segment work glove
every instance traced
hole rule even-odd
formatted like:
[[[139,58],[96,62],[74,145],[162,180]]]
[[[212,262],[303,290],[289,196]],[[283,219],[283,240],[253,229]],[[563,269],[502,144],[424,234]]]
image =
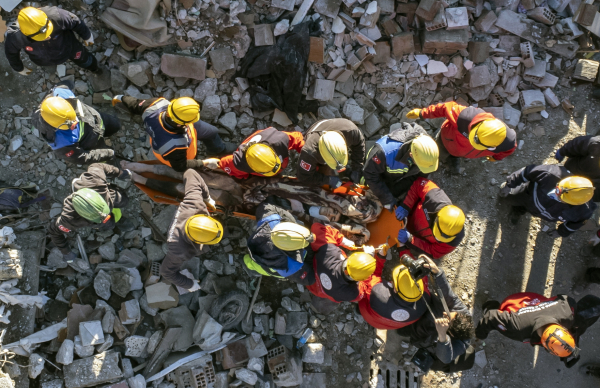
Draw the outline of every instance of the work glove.
[[[381,244],[377,249],[378,256],[385,257],[387,256],[387,253],[390,247],[388,243],[383,243],[385,244]]]
[[[561,237],[561,236],[558,231],[559,230],[551,230],[546,232],[547,235],[553,238],[556,238]]]
[[[32,73],[32,70],[26,67],[25,66],[23,70],[19,72],[19,74],[27,76],[28,75]]]
[[[122,171],[117,178],[124,181],[128,181],[132,180],[133,174],[129,169],[124,169]]]
[[[373,246],[365,245],[361,248],[363,248],[363,252],[368,254],[372,256],[374,256],[375,252],[375,248]]]
[[[356,246],[354,242],[346,238],[343,238],[341,245],[341,246],[350,250],[355,250],[356,248]]]
[[[405,229],[400,229],[398,235],[398,241],[403,245],[410,241],[412,237],[412,235]]]
[[[71,251],[69,253],[65,254],[63,254],[63,260],[67,262],[71,262],[75,260],[77,257],[77,255]]]
[[[340,187],[342,184],[342,182],[338,176],[331,176],[329,179],[329,185],[331,189],[334,189]]]
[[[406,118],[413,119],[419,119],[420,117],[421,109],[419,109],[418,108],[410,111],[406,114]]]
[[[220,159],[216,158],[210,158],[202,161],[203,162],[203,166],[209,169],[214,170],[219,168],[220,163]]]
[[[112,106],[115,106],[117,103],[122,102],[123,95],[115,95],[112,100]]]
[[[212,212],[216,211],[216,203],[210,196],[206,199],[204,199],[204,203],[205,203],[209,211]]]
[[[395,213],[397,220],[401,220],[407,217],[408,213],[409,213],[408,210],[401,206],[397,206]]]
[[[350,176],[350,180],[354,183],[356,184],[360,184],[361,176],[361,172],[359,171],[353,171]]]
[[[494,159],[492,156],[486,156],[486,159],[491,162],[496,162],[499,160]]]
[[[84,41],[84,45],[88,47],[94,44],[94,39],[93,34],[90,34],[90,38]]]
[[[500,197],[505,198],[511,193],[512,189],[512,188],[509,187],[506,182],[503,182],[500,187],[499,195]]]
[[[566,156],[564,156],[560,154],[560,150],[557,150],[555,154],[555,158],[558,162],[562,162],[565,157]]]
[[[384,208],[393,213],[394,213],[394,209],[392,208],[396,205],[393,203],[388,204],[384,205]]]

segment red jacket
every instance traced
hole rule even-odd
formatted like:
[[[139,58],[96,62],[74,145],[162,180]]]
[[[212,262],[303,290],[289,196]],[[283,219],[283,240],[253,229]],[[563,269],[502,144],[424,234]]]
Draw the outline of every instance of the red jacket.
[[[274,128],[270,127],[263,130],[258,130],[245,139],[241,144],[245,144],[251,141],[256,141],[260,143],[269,145],[282,158],[282,162],[279,174],[287,167],[289,160],[289,150],[301,151],[304,145],[303,135],[299,132],[289,132],[279,131]],[[248,179],[251,175],[264,176],[262,174],[254,172],[249,166],[246,160],[244,151],[239,148],[232,154],[221,158],[219,165],[222,170],[235,178],[242,179]]]
[[[499,311],[515,312],[519,311],[522,307],[535,306],[541,304],[539,303],[555,300],[558,296],[547,298],[542,295],[536,293],[530,292],[521,292],[523,293],[518,293],[508,296],[501,304]]]
[[[515,151],[517,145],[516,138],[516,132],[512,129],[506,126],[506,139],[494,151],[484,150],[477,150],[471,144],[468,137],[472,127],[476,124],[487,119],[494,119],[495,117],[481,109],[473,107],[464,107],[453,101],[430,106],[421,110],[421,118],[446,118],[441,128],[441,138],[446,149],[453,156],[467,158],[479,158],[489,156],[498,161],[503,159],[511,154]]]
[[[442,189],[441,189],[433,182],[424,178],[418,178],[412,185],[407,194],[404,200],[400,205],[409,211],[407,230],[413,235],[407,244],[408,248],[415,248],[418,252],[423,252],[435,259],[439,259],[445,255],[450,253],[460,244],[464,237],[464,230],[459,233],[451,242],[446,243],[436,240],[433,234],[433,227],[439,211],[444,207],[448,205],[453,205],[451,201]]]
[[[367,286],[365,296],[358,303],[360,312],[365,321],[376,329],[393,330],[407,326],[417,321],[427,310],[425,302],[430,303],[430,293],[428,287],[428,277],[423,278],[423,282],[425,294],[419,301],[413,303],[409,303],[401,299],[395,292],[392,285],[387,282],[382,282],[381,275],[386,259],[376,255],[377,265],[375,272],[367,282]],[[399,253],[400,256],[409,252],[403,251]],[[382,296],[386,299],[382,304]],[[372,298],[376,294],[378,298]]]
[[[346,257],[345,252],[339,248],[344,237],[338,230],[328,225],[324,225],[319,223],[314,223],[311,227],[311,231],[316,237],[315,241],[311,244],[311,248],[315,253],[313,260],[313,266],[315,273],[315,283],[305,287],[312,293],[318,297],[327,299],[337,303],[344,301],[352,302],[356,302],[360,300],[364,297],[368,281],[353,282],[346,280],[340,270],[340,266],[343,261],[341,256]],[[327,283],[327,288],[324,290],[323,282]]]

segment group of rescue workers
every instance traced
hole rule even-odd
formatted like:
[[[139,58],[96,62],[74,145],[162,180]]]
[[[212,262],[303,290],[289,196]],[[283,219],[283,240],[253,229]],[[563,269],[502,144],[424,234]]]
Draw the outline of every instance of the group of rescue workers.
[[[217,245],[227,233],[220,221],[211,216],[216,204],[198,170],[219,170],[240,181],[252,176],[267,177],[280,176],[289,163],[292,149],[299,154],[294,176],[305,186],[336,188],[348,181],[367,187],[402,226],[397,235],[397,250],[389,245],[359,247],[316,213],[312,225],[302,225],[279,199],[262,202],[256,209],[257,224],[248,240],[248,253],[243,260],[248,274],[277,277],[304,285],[313,295],[313,307],[318,311],[329,311],[341,302],[356,302],[364,320],[377,329],[397,330],[425,353],[418,365],[427,370],[456,371],[471,368],[474,360],[473,338],[484,339],[494,329],[509,338],[542,346],[550,353],[560,357],[570,366],[579,359],[579,337],[598,319],[600,299],[589,294],[577,302],[565,294],[548,298],[529,292],[511,295],[502,302],[487,301],[476,329],[469,309],[453,292],[444,273],[434,262],[455,250],[464,238],[465,213],[427,175],[437,170],[439,162],[447,163],[452,174],[461,173],[460,158],[485,158],[494,163],[511,155],[517,147],[515,131],[486,111],[449,102],[410,111],[401,127],[382,137],[367,152],[362,131],[348,119],[317,120],[305,134],[268,128],[255,131],[238,146],[221,141],[216,127],[200,120],[200,105],[188,96],[169,101],[164,98],[138,99],[117,94],[112,102],[141,117],[155,157],[162,163],[183,174],[185,193],[168,231],[168,252],[160,270],[164,279],[184,290],[197,291],[199,282],[179,272],[183,263],[195,256],[202,257],[202,245]],[[82,228],[111,229],[121,217],[121,209],[128,204],[127,194],[108,179],[133,180],[134,172],[112,165],[116,153],[103,142],[122,128],[118,119],[78,101],[68,81],[54,87],[35,112],[31,120],[58,158],[70,163],[90,165],[86,172],[72,182],[73,193],[65,199],[62,212],[48,225],[48,233],[67,261],[76,258],[65,236]],[[566,237],[581,227],[596,209],[595,189],[600,181],[600,137],[582,136],[569,141],[555,152],[558,163],[568,156],[564,165],[530,165],[515,172],[501,185],[500,194],[512,208],[512,223],[525,212],[560,225],[548,235]],[[6,54],[13,69],[25,75],[30,73],[18,57],[22,48],[38,66],[56,65],[69,59],[83,68],[100,72],[97,61],[76,39],[74,32],[88,45],[93,43],[93,35],[76,15],[55,7],[21,9],[16,23],[10,24],[5,43]],[[422,253],[430,276],[416,278],[403,257],[417,258]],[[413,121],[436,118],[445,119],[435,139]],[[207,159],[198,159],[198,140],[205,146]]]

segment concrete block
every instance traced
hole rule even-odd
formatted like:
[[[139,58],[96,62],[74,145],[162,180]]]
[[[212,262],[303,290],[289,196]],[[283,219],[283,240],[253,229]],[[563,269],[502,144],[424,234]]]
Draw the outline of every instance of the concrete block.
[[[119,67],[120,72],[124,75],[134,84],[139,87],[142,87],[149,83],[149,78],[145,71],[150,69],[149,63],[145,61],[138,61],[140,62],[127,63]],[[87,84],[86,87],[87,90]]]
[[[389,43],[387,42],[376,42],[375,49],[376,54],[375,55],[371,60],[372,64],[386,63],[389,61],[391,53],[391,48]]]
[[[422,52],[429,54],[450,54],[467,48],[469,40],[469,32],[466,30],[454,30],[450,31],[442,29],[441,30],[429,31],[423,30],[421,37]]]
[[[353,122],[360,125],[364,124],[364,111],[358,104],[354,99],[350,98],[345,103],[343,107],[343,111],[342,112],[344,116]]]
[[[322,15],[327,16],[331,18],[335,18],[338,14],[342,1],[343,0],[316,0],[314,3],[314,8],[316,12]],[[292,25],[296,24],[293,21]]]
[[[579,24],[587,27],[592,25],[594,21],[595,17],[598,12],[598,7],[592,4],[583,4],[580,12],[576,16],[575,22],[579,23]]]
[[[544,88],[554,88],[556,85],[558,81],[558,77],[557,77],[550,73],[546,72],[544,77],[541,82],[534,83],[537,87]]]
[[[469,72],[470,79],[469,82],[469,88],[475,88],[480,86],[489,85],[491,75],[490,74],[489,67],[485,65],[481,65],[472,68]]]
[[[555,108],[559,106],[560,102],[558,98],[553,91],[549,88],[546,88],[543,93],[547,103],[552,107]]]
[[[41,384],[41,388],[63,388],[63,380],[61,379],[53,379],[55,380],[46,381]]]
[[[32,379],[36,379],[41,373],[44,368],[44,366],[45,362],[43,357],[36,353],[32,353],[29,357],[29,369],[28,367],[29,377]]]
[[[334,95],[336,82],[328,80],[322,79],[316,79],[314,86],[313,98],[320,101],[328,101],[332,100]]]
[[[593,82],[596,78],[600,64],[600,62],[584,59],[578,59],[577,63],[573,77],[574,78],[590,82]]]
[[[123,373],[119,366],[119,352],[106,352],[87,358],[77,360],[63,368],[65,388],[79,388],[90,387],[116,381],[123,377]]]
[[[104,335],[104,341],[105,342],[100,345],[96,346],[96,351],[97,353],[101,353],[109,349],[113,346],[114,342],[114,338],[110,335],[106,335],[105,337]]]
[[[545,98],[543,93],[539,90],[522,90],[519,101],[521,106],[521,114],[528,114],[538,112],[545,110]]]
[[[405,32],[395,36],[391,40],[392,48],[392,52],[395,58],[399,59],[403,56],[414,52],[415,50],[414,41],[414,37],[412,32]]]
[[[252,386],[253,386],[257,383],[258,378],[257,374],[253,371],[249,370],[245,368],[235,369],[235,374],[236,378]]]
[[[425,26],[426,30],[431,31],[437,30],[439,29],[446,28],[447,26],[447,22],[445,9],[441,6],[440,8],[435,16],[433,20],[425,22]]]
[[[549,8],[545,7],[537,7],[532,10],[527,12],[527,16],[539,22],[543,23],[547,25],[552,25],[556,22],[556,17]]]
[[[283,9],[289,11],[293,11],[295,4],[295,0],[272,0],[271,2],[271,6],[277,8]]]
[[[162,282],[159,282],[155,284],[145,288],[148,304],[151,308],[166,309],[172,308],[177,306],[179,301],[179,295],[175,289],[172,286]]]
[[[440,9],[443,8],[441,1],[435,0],[421,0],[416,10],[416,15],[420,17],[426,21],[432,21]]]
[[[535,66],[535,62],[533,48],[531,42],[525,42],[520,44],[520,46],[521,56],[523,60],[522,62],[526,68],[530,68],[534,66]]]
[[[111,275],[103,270],[100,270],[96,276],[94,280],[94,288],[98,296],[105,300],[110,299],[111,293],[110,289],[111,289]]]
[[[205,80],[206,62],[204,59],[195,57],[163,53],[161,57],[161,71],[168,76],[175,77],[189,78],[199,80]]]
[[[497,19],[497,15],[491,10],[483,10],[480,17],[475,21],[474,25],[476,29],[482,32],[487,32],[494,26]]]
[[[216,120],[220,115],[222,111],[221,98],[217,95],[210,95],[205,99],[200,112],[202,117],[203,121],[212,122]]]
[[[125,298],[130,291],[131,290],[132,278],[128,273],[119,271],[112,271],[111,274],[111,291],[115,293],[123,298]]]
[[[533,67],[526,68],[523,74],[523,80],[528,81],[535,83],[536,82],[540,82],[543,80],[546,73],[546,69],[547,63],[544,61],[538,60]]]
[[[61,345],[56,355],[56,362],[65,365],[70,365],[73,361],[74,346],[74,342],[66,338]]]
[[[74,350],[77,355],[82,358],[87,357],[88,357],[94,354],[94,346],[83,346],[81,339],[82,338],[78,335],[74,337]]]
[[[270,24],[260,24],[254,26],[254,30],[255,46],[269,46],[274,44],[275,42],[272,27]]]
[[[193,329],[193,338],[195,343],[199,345],[202,350],[209,350],[217,346],[221,342],[221,338],[223,327],[204,310],[196,322]]]
[[[103,331],[105,333],[112,333],[113,331],[115,316],[112,312],[107,310],[101,322]]]
[[[141,315],[139,303],[136,299],[131,299],[121,304],[121,309],[119,312],[119,318],[123,325],[127,325],[137,323],[141,319]]]
[[[484,63],[489,57],[489,53],[490,47],[488,42],[478,42],[472,41],[468,43],[469,59],[476,64]]]
[[[146,381],[144,377],[144,376],[138,374],[133,377],[128,378],[127,381],[129,388],[146,388]]]
[[[469,29],[469,18],[468,13],[466,7],[457,7],[453,8],[447,8],[445,9],[447,25],[447,30],[464,29]]]
[[[318,343],[310,343],[302,346],[302,361],[306,363],[321,364],[324,362],[325,354],[325,348],[322,344]]]
[[[104,341],[104,336],[101,321],[97,320],[98,321],[80,322],[79,327],[80,336],[83,346],[86,346],[102,344]]]
[[[124,342],[126,349],[125,356],[130,357],[142,357],[145,353],[146,348],[149,340],[149,338],[141,336],[134,335],[126,338]]]
[[[368,138],[372,136],[379,131],[382,127],[382,125],[379,119],[379,116],[375,113],[374,113],[370,115],[363,121],[365,121],[365,125],[363,131],[366,138]]]
[[[427,75],[434,75],[444,73],[448,71],[448,67],[442,62],[433,60],[430,60],[427,65]]]
[[[0,281],[14,279],[21,279],[23,274],[22,265],[22,251],[19,249],[13,249],[10,248],[6,249],[0,249]]]
[[[210,57],[212,65],[212,69],[219,72],[222,72],[236,68],[235,67],[235,61],[231,49],[228,47],[223,47],[225,48],[215,49],[209,52]],[[204,79],[204,77],[201,78]]]

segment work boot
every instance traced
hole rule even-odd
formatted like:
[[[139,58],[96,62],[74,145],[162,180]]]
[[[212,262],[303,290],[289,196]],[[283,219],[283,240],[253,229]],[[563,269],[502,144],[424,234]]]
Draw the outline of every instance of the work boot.
[[[111,80],[111,73],[109,69],[104,66],[99,65],[97,70],[92,72],[89,78],[94,92],[99,92],[108,90],[112,87]]]
[[[600,283],[600,268],[592,267],[591,267],[586,270],[585,276],[585,280],[590,283]]]
[[[511,224],[516,225],[517,225],[520,219],[520,218],[524,213],[524,212],[521,208],[514,206],[513,206],[509,215],[509,217]]]
[[[499,302],[495,300],[488,300],[488,301],[482,304],[482,309],[483,313],[487,312],[489,310],[499,309],[501,305],[500,302]]]
[[[579,368],[580,372],[581,373],[585,375],[600,378],[600,364],[596,364],[591,363],[583,365]]]
[[[221,152],[215,153],[211,153],[207,152],[207,157],[210,158],[218,157],[219,158],[232,154],[237,150],[238,146],[236,143],[227,142],[223,142],[224,146],[224,148]]]
[[[450,173],[453,175],[460,175],[461,162],[460,158],[459,158],[451,156],[447,159],[449,159],[450,167]]]

